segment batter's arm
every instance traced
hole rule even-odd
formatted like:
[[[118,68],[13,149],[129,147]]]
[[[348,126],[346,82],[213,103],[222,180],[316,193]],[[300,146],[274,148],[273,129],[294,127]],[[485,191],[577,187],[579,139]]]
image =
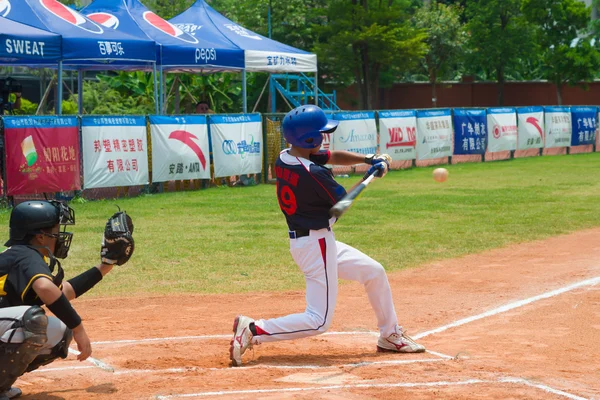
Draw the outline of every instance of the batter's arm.
[[[350,152],[342,150],[335,150],[330,152],[329,164],[336,165],[347,165],[345,166],[360,164],[365,162],[365,156],[361,154],[357,153]]]

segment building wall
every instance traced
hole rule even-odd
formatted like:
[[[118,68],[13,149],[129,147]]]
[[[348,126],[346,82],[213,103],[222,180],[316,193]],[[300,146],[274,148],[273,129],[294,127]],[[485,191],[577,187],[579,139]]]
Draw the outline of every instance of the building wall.
[[[484,82],[466,83],[457,83],[437,84],[437,107],[492,107],[497,106],[497,84]],[[432,108],[431,84],[425,83],[414,83],[412,84],[397,84],[388,89],[383,89],[379,105],[375,108],[382,109],[401,109]],[[543,82],[510,82],[505,84],[504,93],[504,106],[558,105],[555,85]],[[589,91],[579,87],[563,86],[563,105],[600,105],[600,82],[589,83]],[[344,110],[358,110],[356,88],[353,86],[337,91],[337,103]]]

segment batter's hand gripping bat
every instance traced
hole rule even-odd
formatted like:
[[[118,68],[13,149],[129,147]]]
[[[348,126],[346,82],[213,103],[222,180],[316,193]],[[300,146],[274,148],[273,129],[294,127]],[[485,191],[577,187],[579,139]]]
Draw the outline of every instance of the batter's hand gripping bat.
[[[330,209],[330,215],[337,218],[341,217],[352,205],[353,203],[359,196],[367,186],[373,179],[378,170],[376,170],[355,187],[348,193]]]

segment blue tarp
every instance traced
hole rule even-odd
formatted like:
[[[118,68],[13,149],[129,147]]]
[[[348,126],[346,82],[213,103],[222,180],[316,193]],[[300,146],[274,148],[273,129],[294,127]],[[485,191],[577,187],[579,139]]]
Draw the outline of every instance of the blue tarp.
[[[2,15],[8,19],[58,34],[62,35],[62,58],[64,64],[75,64],[67,60],[99,60],[107,62],[115,60],[132,61],[155,62],[155,43],[148,39],[141,39],[105,28],[87,18],[70,8],[55,0],[3,0],[4,7]]]
[[[99,22],[105,27],[109,27],[121,32],[126,32],[135,35],[144,35],[155,41],[157,45],[157,61],[165,71],[215,70],[238,70],[244,68],[244,55],[243,51],[226,39],[220,36],[203,35],[195,36],[190,35],[168,22],[146,8],[143,4],[136,0],[96,0],[83,9],[82,13]]]
[[[317,70],[317,60],[316,55],[295,48],[265,37],[244,28],[228,19],[209,6],[204,0],[197,0],[190,8],[170,20],[176,26],[183,32],[188,33],[198,38],[211,37],[232,43],[245,51],[245,67],[247,71],[294,72],[313,72]]]
[[[26,64],[31,62],[56,64],[61,55],[61,36],[53,33],[42,30],[0,17],[0,64]]]

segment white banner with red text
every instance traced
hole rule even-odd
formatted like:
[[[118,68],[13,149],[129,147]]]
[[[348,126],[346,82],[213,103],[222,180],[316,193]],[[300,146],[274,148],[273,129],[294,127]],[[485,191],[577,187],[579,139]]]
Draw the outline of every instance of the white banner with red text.
[[[148,164],[146,118],[142,116],[112,116],[108,117],[81,116],[82,132],[83,164],[84,189],[96,188],[142,185],[148,184]]]
[[[385,153],[390,155],[394,161],[399,160],[411,160],[416,158],[416,128],[417,124],[416,111],[412,110],[401,110],[399,111],[379,111],[380,153]]]
[[[516,113],[514,108],[487,108],[488,143],[487,152],[494,152],[516,150],[517,146],[517,120]]]

